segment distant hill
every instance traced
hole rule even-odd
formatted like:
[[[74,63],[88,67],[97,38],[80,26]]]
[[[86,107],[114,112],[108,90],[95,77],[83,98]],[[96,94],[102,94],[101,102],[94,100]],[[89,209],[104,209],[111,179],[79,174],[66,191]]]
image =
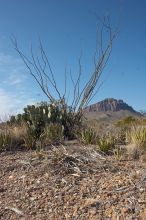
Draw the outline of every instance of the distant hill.
[[[118,100],[113,98],[108,98],[104,100],[97,103],[93,104],[89,106],[84,109],[84,115],[89,119],[96,119],[100,121],[111,122],[130,116],[137,117],[143,116],[138,112],[136,111],[130,106],[122,100]]]

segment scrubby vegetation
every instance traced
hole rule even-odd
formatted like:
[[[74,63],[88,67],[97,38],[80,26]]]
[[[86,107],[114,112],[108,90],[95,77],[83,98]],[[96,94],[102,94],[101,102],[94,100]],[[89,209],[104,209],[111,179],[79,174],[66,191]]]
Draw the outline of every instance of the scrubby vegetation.
[[[1,140],[0,149],[6,149],[8,145],[12,144],[24,146],[29,149],[33,149],[40,148],[40,149],[49,144],[54,144],[61,143],[65,139],[71,139],[75,138],[82,124],[82,121],[79,114],[74,113],[70,107],[65,106],[64,110],[61,108],[60,101],[52,104],[45,103],[41,103],[36,105],[28,106],[24,109],[24,113],[15,116],[11,116],[9,121],[4,124],[1,134]]]
[[[114,155],[118,158],[121,158],[121,154],[125,153],[134,158],[140,158],[146,151],[146,133],[145,118],[135,118],[129,117],[109,126],[96,123],[88,123],[87,119],[82,116],[82,120],[77,120],[76,115],[69,107],[65,107],[66,111],[62,109],[59,101],[53,104],[43,103],[43,102],[36,105],[28,106],[24,108],[24,112],[15,116],[11,116],[9,121],[5,123],[1,124],[0,139],[0,150],[12,150],[17,148],[21,148],[35,150],[42,150],[50,146],[63,144],[67,140],[77,139],[79,144],[86,145],[93,145],[96,150],[108,155]],[[121,146],[125,146],[123,151],[121,150]]]

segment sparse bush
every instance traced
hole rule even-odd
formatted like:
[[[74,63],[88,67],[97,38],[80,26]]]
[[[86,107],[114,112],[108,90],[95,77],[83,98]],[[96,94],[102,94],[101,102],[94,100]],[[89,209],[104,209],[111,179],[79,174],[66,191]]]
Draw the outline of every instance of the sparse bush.
[[[11,125],[11,124],[8,125],[7,123],[3,123],[2,125],[1,123],[0,139],[1,137],[1,145],[0,143],[1,147],[0,147],[1,149],[3,144],[3,149],[12,150],[19,148],[21,148],[23,146],[24,142],[23,136],[24,137],[26,133],[26,128],[27,128],[25,124],[23,123],[19,124],[15,124]]]
[[[115,123],[117,124],[114,124],[118,127],[126,129],[130,127],[131,127],[132,124],[138,122],[138,119],[134,117],[130,116],[129,116],[127,117],[126,117],[122,119]]]
[[[124,129],[118,129],[120,130],[116,130],[115,137],[116,143],[118,144],[125,145],[126,143],[126,130]]]
[[[21,124],[16,124],[12,126],[8,126],[10,127],[8,128],[12,138],[13,145],[15,148],[20,147],[24,144],[24,139],[22,138],[26,135],[27,131],[26,132],[27,128],[27,127],[25,123],[19,123]]]
[[[104,135],[98,138],[97,145],[98,145],[100,150],[106,153],[108,153],[113,150],[116,142],[116,140],[111,134],[108,134]]]
[[[127,144],[126,147],[127,152],[129,157],[133,159],[139,159],[139,158],[142,153],[142,149],[138,148],[135,144]]]
[[[88,129],[83,129],[83,131],[81,133],[81,141],[85,144],[95,144],[96,142],[96,135],[95,131],[91,128],[86,128]]]
[[[126,134],[127,148],[126,146],[129,155],[131,155],[133,159],[137,159],[139,158],[141,154],[143,154],[146,149],[146,127],[141,125],[133,125],[129,131],[128,130]]]
[[[8,131],[6,132],[0,133],[0,150],[4,150],[10,148],[11,148],[12,140],[12,138],[9,132]]]
[[[40,139],[43,143],[44,145],[51,144],[57,144],[61,142],[62,142],[63,138],[63,128],[60,124],[54,123],[50,123],[50,124],[46,126],[43,133],[40,138]]]
[[[119,160],[120,159],[122,154],[121,155],[122,151],[121,150],[117,145],[113,151],[115,158]]]
[[[146,127],[144,126],[137,125],[137,126],[135,125],[134,127],[133,125],[129,131],[127,131],[126,136],[127,143],[131,144],[135,144],[138,148],[146,148]]]
[[[35,129],[32,128],[34,127],[29,128],[31,127],[26,127],[26,128],[25,132],[23,136],[24,146],[28,149],[36,149],[36,144],[37,138],[36,134]]]

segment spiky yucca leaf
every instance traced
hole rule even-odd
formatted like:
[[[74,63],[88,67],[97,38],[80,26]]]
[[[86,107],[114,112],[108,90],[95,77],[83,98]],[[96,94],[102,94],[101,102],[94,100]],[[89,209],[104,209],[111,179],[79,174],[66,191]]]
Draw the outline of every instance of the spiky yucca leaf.
[[[83,130],[81,134],[81,139],[84,144],[94,144],[95,142],[96,136],[95,132],[92,128],[88,128],[88,129]]]
[[[101,151],[105,152],[106,153],[107,153],[114,148],[116,141],[116,140],[112,135],[108,133],[109,134],[106,134],[102,136],[98,139],[97,143]]]

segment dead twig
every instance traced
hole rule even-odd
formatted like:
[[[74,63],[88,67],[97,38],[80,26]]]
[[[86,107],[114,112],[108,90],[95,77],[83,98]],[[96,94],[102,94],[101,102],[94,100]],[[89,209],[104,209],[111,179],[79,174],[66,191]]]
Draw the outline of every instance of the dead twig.
[[[24,213],[20,210],[18,208],[12,207],[5,207],[5,209],[11,210],[15,212],[17,214],[21,216],[24,216]]]

